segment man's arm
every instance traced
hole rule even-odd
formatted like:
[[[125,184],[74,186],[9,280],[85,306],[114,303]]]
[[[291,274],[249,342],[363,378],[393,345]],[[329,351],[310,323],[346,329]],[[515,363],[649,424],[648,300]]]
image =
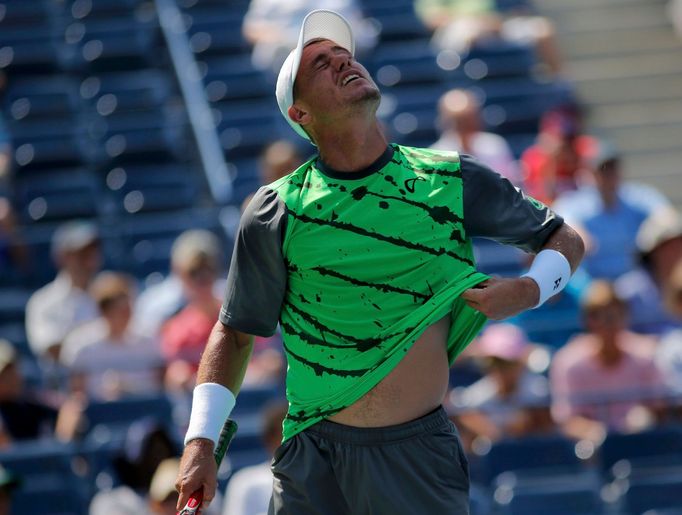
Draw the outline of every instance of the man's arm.
[[[504,244],[513,245],[527,252],[538,254],[545,250],[559,252],[566,260],[571,273],[575,271],[584,253],[584,244],[577,232],[545,205],[527,196],[508,181],[471,157],[462,155],[461,159],[464,190],[464,224],[468,236],[489,238]],[[492,319],[501,319],[509,317],[536,306],[540,299],[540,290],[536,281],[528,277],[513,278],[492,278],[464,292],[462,296],[468,304]]]
[[[540,290],[538,284],[529,277],[507,278],[498,278],[494,277],[466,291],[462,295],[468,305],[482,312],[490,319],[499,320],[513,316],[521,312],[534,307],[538,304],[540,297]],[[584,244],[578,233],[564,222],[550,237],[541,250],[549,249],[558,251],[568,260],[572,274],[579,264],[584,254]]]
[[[217,321],[210,335],[198,369],[197,384],[214,383],[224,386],[236,395],[241,386],[253,346],[253,337],[235,330]],[[188,442],[184,450],[176,483],[176,488],[179,493],[177,509],[182,509],[193,492],[203,488],[203,502],[205,507],[215,496],[217,467],[213,456],[214,444],[210,439],[198,438]]]

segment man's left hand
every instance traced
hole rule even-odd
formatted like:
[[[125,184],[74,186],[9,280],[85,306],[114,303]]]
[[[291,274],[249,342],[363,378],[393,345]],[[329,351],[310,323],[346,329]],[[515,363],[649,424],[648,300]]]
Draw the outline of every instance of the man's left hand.
[[[469,306],[481,312],[491,319],[500,320],[513,316],[537,305],[540,293],[539,288],[535,281],[527,277],[513,278],[501,278],[493,277],[463,292],[462,297]]]

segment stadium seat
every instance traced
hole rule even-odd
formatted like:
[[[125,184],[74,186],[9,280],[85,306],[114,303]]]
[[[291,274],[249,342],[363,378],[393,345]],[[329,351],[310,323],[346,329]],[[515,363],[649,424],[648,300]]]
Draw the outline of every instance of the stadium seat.
[[[16,322],[23,322],[26,304],[33,290],[22,288],[2,288],[0,291],[0,324]]]
[[[633,515],[639,515],[649,510],[668,509],[679,509],[682,504],[682,470],[678,470],[678,474],[652,475],[629,479],[623,501],[626,513]]]
[[[575,444],[566,438],[559,436],[533,436],[523,438],[503,440],[493,443],[488,452],[479,458],[481,462],[480,467],[484,482],[491,482],[502,473],[511,471],[520,475],[526,472],[536,475],[541,474],[576,474],[581,472],[585,469],[585,465],[575,452]]]
[[[172,427],[172,407],[169,399],[164,395],[153,395],[151,396],[136,396],[108,402],[90,402],[85,409],[84,416],[87,427],[86,431],[91,433],[98,425],[103,425],[124,427],[137,420],[147,417],[152,417],[165,427]]]
[[[107,186],[112,197],[112,208],[114,212],[122,212],[135,213],[145,211],[174,210],[192,207],[197,201],[198,188],[195,182],[196,173],[191,168],[173,164],[145,165],[132,164],[116,167],[108,171],[106,175]]]
[[[546,515],[550,513],[554,515],[601,515],[605,507],[600,499],[597,485],[594,487],[575,485],[570,481],[563,484],[537,485],[529,489],[511,489],[507,491],[498,489],[495,494],[498,503],[500,515]]]
[[[436,55],[426,39],[385,43],[377,47],[372,53],[366,65],[374,77],[381,86],[389,86],[411,84],[442,84],[448,79],[449,73],[437,64]]]
[[[70,515],[84,513],[88,490],[84,469],[77,458],[75,445],[49,440],[40,440],[15,443],[10,447],[0,452],[0,462],[5,468],[18,476],[22,483],[13,496],[12,515]]]
[[[666,462],[670,465],[681,464],[679,460],[682,455],[682,428],[675,426],[670,427],[663,427],[630,434],[609,433],[600,448],[599,456],[601,468],[605,472],[611,470],[616,463],[622,460],[628,460],[631,466],[637,467],[638,460],[641,460],[641,466],[647,468],[664,466]]]
[[[16,206],[25,221],[54,220],[77,218],[88,218],[96,216],[98,212],[99,184],[95,177],[85,170],[77,169],[59,171],[53,170],[48,173],[32,174],[16,181]]]

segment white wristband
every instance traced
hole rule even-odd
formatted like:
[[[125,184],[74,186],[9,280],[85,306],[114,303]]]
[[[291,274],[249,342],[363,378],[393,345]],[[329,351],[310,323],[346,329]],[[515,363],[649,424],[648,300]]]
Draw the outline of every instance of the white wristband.
[[[563,290],[570,278],[571,274],[571,268],[569,263],[565,256],[556,250],[546,249],[537,254],[528,272],[521,277],[531,277],[538,284],[540,292],[540,298],[536,308],[540,306],[551,297]]]
[[[189,425],[184,441],[185,446],[191,440],[199,438],[209,439],[216,445],[223,426],[235,405],[236,399],[234,395],[228,388],[216,383],[201,383],[194,388],[192,406]]]

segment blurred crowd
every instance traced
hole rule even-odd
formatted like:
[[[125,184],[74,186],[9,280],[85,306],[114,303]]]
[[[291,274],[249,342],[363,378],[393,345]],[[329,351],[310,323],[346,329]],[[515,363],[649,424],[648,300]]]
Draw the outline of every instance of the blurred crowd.
[[[483,130],[480,99],[475,91],[456,89],[443,93],[439,103],[439,138],[432,147],[473,155],[539,201],[547,203],[581,233],[589,250],[572,287],[562,295],[571,297],[579,315],[580,329],[560,346],[530,340],[522,320],[489,325],[453,368],[453,385],[444,402],[471,454],[497,440],[537,434],[560,434],[599,445],[609,432],[634,432],[679,419],[682,388],[682,219],[660,191],[626,179],[619,149],[586,133],[579,105],[567,105],[544,114],[535,142],[516,160],[503,137]],[[39,365],[40,378],[26,379],[16,342],[0,339],[0,446],[8,448],[18,441],[45,438],[72,441],[82,437],[82,415],[88,403],[118,400],[137,395],[165,394],[187,414],[201,353],[220,310],[229,252],[213,232],[192,229],[180,235],[171,249],[171,268],[163,280],[149,286],[118,270],[102,270],[103,250],[97,224],[82,219],[64,222],[53,234],[50,251],[58,273],[54,279],[33,293],[26,307],[26,332],[30,350]],[[94,497],[90,513],[175,513],[174,479],[178,466],[178,435],[143,420],[130,429],[126,453],[112,464],[118,485]],[[563,73],[551,21],[531,13],[501,16],[490,2],[417,0],[414,8],[440,46],[459,50],[493,37],[535,46],[543,66],[550,75]],[[330,8],[341,12],[355,24],[360,55],[374,46],[378,33],[353,0],[297,1],[252,0],[243,28],[245,39],[253,44],[253,64],[271,74],[294,45],[301,17],[312,8]],[[12,139],[0,119],[0,274],[27,275],[35,258],[24,241],[11,204]],[[243,469],[231,478],[223,500],[213,502],[213,512],[234,515],[265,513],[270,487],[269,467],[264,463]],[[279,335],[257,339],[243,388],[268,386],[282,389],[286,365]],[[287,140],[277,140],[264,149],[260,163],[261,184],[267,184],[295,169],[304,159],[297,147]],[[263,444],[270,454],[278,445],[286,407],[278,404],[263,409]],[[8,471],[0,469],[0,509],[18,480]],[[5,79],[0,71],[0,92]]]

